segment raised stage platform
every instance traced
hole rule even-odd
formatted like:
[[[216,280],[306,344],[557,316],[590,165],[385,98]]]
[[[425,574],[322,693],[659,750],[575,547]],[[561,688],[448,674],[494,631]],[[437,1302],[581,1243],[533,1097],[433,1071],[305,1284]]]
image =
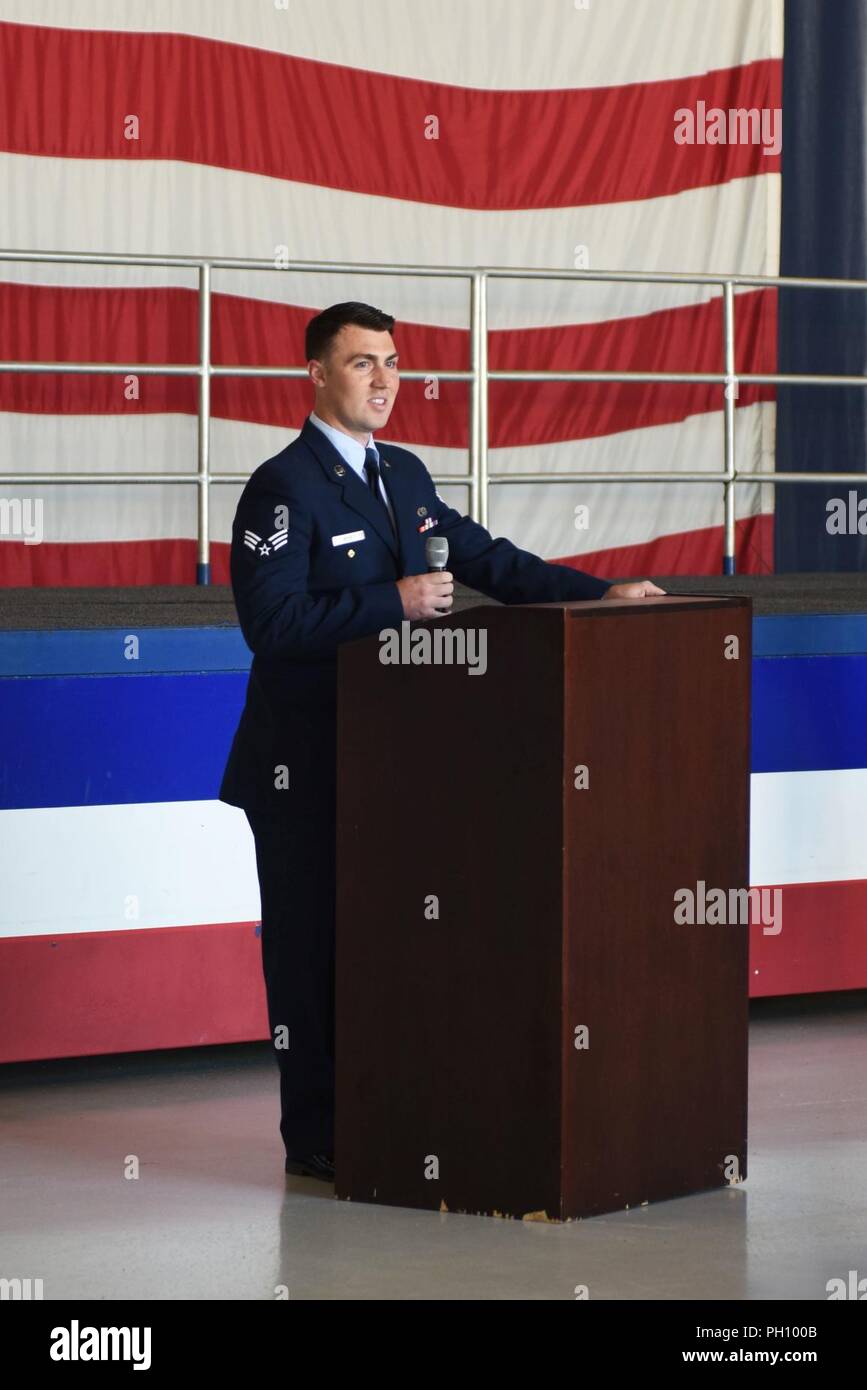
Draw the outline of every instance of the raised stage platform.
[[[236,626],[236,618],[230,587],[167,586],[150,588],[0,588],[0,631],[31,629],[35,630],[124,626]],[[867,614],[867,572],[837,574],[715,576],[647,576],[667,591],[685,593],[714,593],[752,597],[754,616],[778,616],[824,614]],[[455,609],[497,602],[461,585],[456,585]]]

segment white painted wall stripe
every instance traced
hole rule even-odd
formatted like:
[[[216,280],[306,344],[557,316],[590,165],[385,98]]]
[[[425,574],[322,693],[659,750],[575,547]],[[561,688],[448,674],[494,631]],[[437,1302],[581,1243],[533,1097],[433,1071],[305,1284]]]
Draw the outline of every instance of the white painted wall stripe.
[[[867,839],[863,830],[867,822],[867,768],[854,769],[764,773],[753,775],[751,786],[751,882],[763,884],[794,884],[867,879]]]
[[[200,801],[0,811],[0,881],[5,885],[0,906],[0,937],[122,930],[259,920],[259,900],[252,835],[242,812],[217,801]],[[751,885],[780,885],[867,879],[867,842],[862,831],[867,818],[867,769],[754,774],[751,780]],[[138,917],[128,917],[130,899],[138,899]]]
[[[243,812],[218,801],[198,801],[0,811],[0,936],[25,936],[100,931],[112,931],[259,920],[259,895],[252,835]]]

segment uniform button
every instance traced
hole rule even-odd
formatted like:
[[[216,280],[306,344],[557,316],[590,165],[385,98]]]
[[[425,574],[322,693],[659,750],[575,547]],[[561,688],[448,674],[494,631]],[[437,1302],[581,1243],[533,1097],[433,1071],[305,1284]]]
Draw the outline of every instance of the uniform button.
[[[357,552],[353,549],[349,549],[347,552],[348,558],[354,558]]]
[[[427,512],[427,508],[424,506],[419,506],[417,509],[417,514],[420,518],[426,516]]]

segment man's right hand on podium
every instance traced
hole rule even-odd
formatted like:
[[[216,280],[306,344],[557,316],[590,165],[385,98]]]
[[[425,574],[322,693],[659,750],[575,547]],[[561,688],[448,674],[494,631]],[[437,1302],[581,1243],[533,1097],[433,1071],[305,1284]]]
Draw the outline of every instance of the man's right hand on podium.
[[[638,599],[653,596],[665,596],[666,591],[647,580],[638,581],[612,585],[603,596],[603,600],[614,599]]]
[[[437,571],[405,577],[396,581],[404,611],[405,619],[418,620],[434,618],[448,612],[452,604],[454,587],[452,574],[447,571]]]

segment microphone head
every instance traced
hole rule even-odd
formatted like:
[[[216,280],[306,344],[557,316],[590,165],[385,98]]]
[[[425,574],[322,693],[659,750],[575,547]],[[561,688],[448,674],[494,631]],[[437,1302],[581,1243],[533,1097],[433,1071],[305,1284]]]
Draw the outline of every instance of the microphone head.
[[[447,564],[449,548],[448,541],[445,537],[429,537],[425,543],[425,553],[428,570],[445,570]]]

